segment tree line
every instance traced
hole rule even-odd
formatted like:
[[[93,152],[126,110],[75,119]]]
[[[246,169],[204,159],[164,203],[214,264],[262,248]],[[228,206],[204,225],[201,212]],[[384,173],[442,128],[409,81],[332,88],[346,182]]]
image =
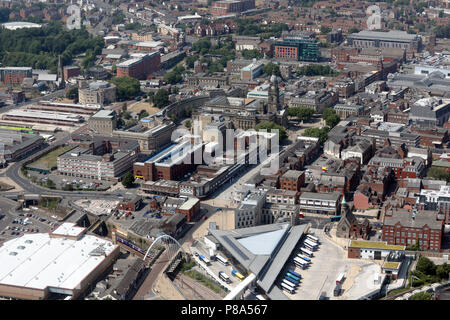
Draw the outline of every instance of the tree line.
[[[11,30],[0,28],[0,60],[4,66],[28,66],[37,69],[49,69],[55,72],[58,64],[58,55],[61,55],[63,65],[70,64],[75,56],[86,52],[83,62],[83,67],[88,67],[92,65],[96,55],[100,54],[105,42],[101,37],[92,37],[86,29],[65,30],[61,22],[51,22],[39,28]]]

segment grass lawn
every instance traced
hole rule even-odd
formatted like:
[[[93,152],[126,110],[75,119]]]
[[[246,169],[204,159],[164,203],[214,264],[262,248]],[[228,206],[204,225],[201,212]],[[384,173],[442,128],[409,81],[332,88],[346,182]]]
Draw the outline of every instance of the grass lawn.
[[[128,111],[139,113],[142,110],[144,110],[151,115],[161,110],[153,106],[153,104],[145,102],[140,102],[136,104],[128,109]]]
[[[188,270],[190,271],[185,271],[184,274],[186,275],[210,289],[216,293],[222,296],[226,296],[226,293],[219,284],[218,285],[215,281],[211,280],[201,273],[195,270]]]
[[[34,162],[28,165],[27,167],[43,169],[50,169],[57,166],[57,157],[62,154],[75,147],[70,145],[68,146],[63,146],[52,151],[44,155]]]

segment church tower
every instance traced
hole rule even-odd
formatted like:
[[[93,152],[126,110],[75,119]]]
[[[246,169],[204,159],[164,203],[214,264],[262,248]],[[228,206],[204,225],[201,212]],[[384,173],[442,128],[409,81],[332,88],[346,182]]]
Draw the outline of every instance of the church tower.
[[[358,223],[356,218],[351,211],[351,210],[345,199],[345,195],[344,195],[341,203],[340,210],[340,215],[341,217],[337,226],[336,231],[336,236],[342,238],[349,238],[350,236],[351,229],[354,224],[354,223]]]
[[[65,88],[65,85],[64,74],[62,62],[61,55],[59,55],[58,58],[58,66],[57,73],[59,84],[59,89],[61,89]]]

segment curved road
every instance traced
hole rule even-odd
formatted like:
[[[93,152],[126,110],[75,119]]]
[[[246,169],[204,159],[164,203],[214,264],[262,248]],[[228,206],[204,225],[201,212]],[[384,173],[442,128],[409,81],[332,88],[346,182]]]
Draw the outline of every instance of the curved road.
[[[34,184],[28,179],[22,176],[20,172],[20,169],[23,163],[30,157],[36,154],[35,152],[28,157],[12,164],[8,167],[6,171],[0,174],[0,176],[5,176],[9,178],[19,185],[24,191],[24,192],[38,194],[47,194],[63,196],[68,196],[78,198],[117,198],[116,193],[105,192],[87,191],[71,191],[53,190]],[[70,139],[70,135],[56,141],[55,144],[60,145],[64,144]],[[22,193],[22,192],[12,192],[8,194],[13,194]],[[47,147],[45,148],[37,152],[43,152]]]

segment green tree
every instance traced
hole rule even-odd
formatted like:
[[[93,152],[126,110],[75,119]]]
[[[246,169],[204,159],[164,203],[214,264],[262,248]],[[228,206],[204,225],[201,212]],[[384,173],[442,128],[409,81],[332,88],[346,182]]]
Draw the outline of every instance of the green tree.
[[[340,117],[337,114],[333,114],[331,115],[325,119],[327,126],[330,126],[328,127],[332,128],[337,125],[340,121]]]
[[[355,27],[352,27],[348,29],[348,33],[350,34],[354,33],[358,33],[359,31],[359,29]]]
[[[264,74],[268,75],[272,75],[273,74],[277,76],[281,76],[281,72],[280,71],[279,66],[273,63],[270,62],[264,66],[262,70]]]
[[[131,117],[132,117],[130,112],[127,111],[123,113],[123,118],[127,120],[131,119]]]
[[[163,89],[159,89],[153,98],[154,106],[158,108],[162,108],[166,106],[170,103],[169,98],[169,94],[167,90]]]
[[[318,65],[309,65],[304,67],[303,67],[299,70],[298,74],[300,75],[313,76],[319,76],[317,75],[324,76],[334,76],[339,74],[333,70],[330,66]]]
[[[132,172],[127,172],[124,176],[122,180],[122,184],[125,188],[129,188],[133,186],[135,179],[135,178]]]
[[[304,131],[302,135],[303,136],[314,137],[319,138],[319,141],[322,145],[328,138],[329,127],[324,127],[322,128],[309,128]]]
[[[242,55],[244,59],[251,60],[255,58],[257,59],[261,59],[264,57],[264,53],[261,52],[257,50],[248,50],[246,49],[242,51]]]
[[[409,300],[432,300],[432,295],[430,293],[426,292],[418,292],[410,297]]]
[[[119,100],[129,100],[135,97],[140,91],[140,84],[139,80],[136,79],[131,77],[126,76],[124,77],[116,77],[112,78],[111,82],[116,85],[117,89],[117,96]]]
[[[292,108],[288,108],[288,116],[296,117],[298,121],[306,121],[312,118],[314,111],[312,108],[304,107],[290,107]]]
[[[0,23],[8,22],[9,20],[9,16],[11,12],[12,11],[8,8],[0,8]]]
[[[415,244],[411,244],[406,247],[406,250],[413,251],[418,251],[422,250],[420,248],[420,246],[417,240],[416,240]]]
[[[275,133],[278,129],[279,139],[280,142],[287,138],[287,133],[285,129],[281,126],[273,122],[262,122],[255,126],[255,130],[258,131],[263,130],[267,130],[267,132],[272,132],[272,131],[273,129]]]
[[[75,103],[79,102],[78,101],[78,87],[74,87],[74,88],[69,89],[66,94],[66,98],[74,100]]]
[[[416,269],[426,275],[435,275],[436,273],[436,266],[433,261],[432,261],[428,258],[424,256],[421,256],[418,261],[417,264]]]
[[[450,172],[448,172],[442,168],[432,167],[428,169],[428,171],[427,176],[438,180],[444,180],[448,182],[450,181]]]
[[[141,110],[138,115],[138,118],[139,120],[148,116],[149,116],[148,112],[145,110]]]
[[[332,31],[332,28],[328,26],[321,26],[320,28],[320,32],[323,34],[327,34]]]
[[[46,186],[51,189],[55,189],[56,187],[56,185],[53,180],[49,179],[48,179],[46,183]]]
[[[450,270],[450,264],[445,263],[442,265],[438,265],[436,269],[436,275],[441,279],[447,279],[449,278]]]

